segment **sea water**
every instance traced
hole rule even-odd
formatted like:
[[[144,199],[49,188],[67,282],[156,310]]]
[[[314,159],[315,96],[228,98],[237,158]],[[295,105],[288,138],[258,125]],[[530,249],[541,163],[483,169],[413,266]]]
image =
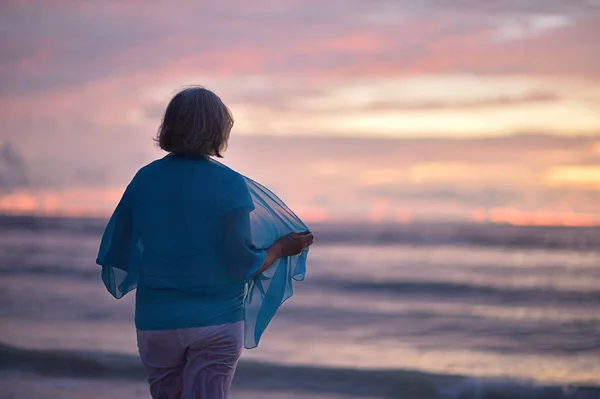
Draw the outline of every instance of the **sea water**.
[[[348,397],[457,398],[572,398],[600,397],[600,246],[600,228],[534,227],[424,223],[408,225],[312,225],[317,240],[309,255],[307,279],[296,284],[295,294],[282,308],[268,328],[258,348],[244,353],[234,384],[234,398],[344,398]],[[100,268],[94,263],[104,220],[19,217],[0,217],[0,397],[25,398],[149,398],[138,357],[133,322],[133,294],[117,301],[107,293],[100,279]]]

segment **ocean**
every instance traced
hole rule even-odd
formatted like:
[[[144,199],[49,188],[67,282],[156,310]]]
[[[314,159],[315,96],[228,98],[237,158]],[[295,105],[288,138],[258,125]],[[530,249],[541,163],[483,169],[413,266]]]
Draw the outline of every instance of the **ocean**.
[[[307,280],[296,284],[294,296],[285,303],[267,330],[258,348],[244,352],[234,383],[232,399],[277,398],[600,398],[600,228],[526,227],[427,222],[399,225],[322,224],[312,226],[317,240],[309,255]],[[136,350],[132,293],[118,301],[111,297],[100,282],[100,268],[94,262],[105,220],[1,216],[0,223],[0,398],[149,398]]]

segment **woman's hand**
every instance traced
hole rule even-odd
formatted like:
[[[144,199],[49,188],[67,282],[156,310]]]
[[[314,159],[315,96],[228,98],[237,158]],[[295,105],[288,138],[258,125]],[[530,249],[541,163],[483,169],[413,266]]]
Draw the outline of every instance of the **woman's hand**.
[[[257,274],[264,272],[269,267],[278,259],[282,257],[297,255],[313,243],[314,237],[312,233],[308,232],[302,233],[291,233],[282,237],[267,249],[267,256],[264,263]]]
[[[302,233],[291,233],[284,236],[280,238],[277,242],[279,244],[281,252],[281,257],[292,256],[301,253],[304,249],[313,244],[314,239],[314,235],[309,232],[304,232]]]

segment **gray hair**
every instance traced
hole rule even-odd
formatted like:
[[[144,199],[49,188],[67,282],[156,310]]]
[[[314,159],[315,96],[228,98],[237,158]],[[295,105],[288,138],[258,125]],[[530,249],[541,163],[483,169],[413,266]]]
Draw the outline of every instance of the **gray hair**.
[[[156,139],[160,148],[168,152],[195,155],[204,155],[222,157],[222,153],[226,148],[230,133],[234,123],[231,112],[218,96],[210,90],[200,86],[192,86],[184,89],[174,96],[168,105],[161,123]]]

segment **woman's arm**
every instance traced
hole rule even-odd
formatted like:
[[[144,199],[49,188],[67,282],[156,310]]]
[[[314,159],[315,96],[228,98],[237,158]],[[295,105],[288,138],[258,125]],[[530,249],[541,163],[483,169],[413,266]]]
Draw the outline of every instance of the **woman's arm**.
[[[96,261],[96,263],[102,266],[110,266],[124,271],[128,271],[131,258],[131,253],[138,238],[138,236],[133,229],[133,199],[137,178],[137,174],[127,187],[123,195],[111,217],[106,227],[104,232]]]
[[[266,270],[277,260],[282,257],[282,247],[278,240],[265,251],[267,255],[265,260],[263,264],[260,269],[256,273],[256,275],[260,274]]]
[[[312,244],[314,238],[311,233],[291,233],[282,237],[265,250],[257,248],[252,244],[250,221],[250,208],[241,207],[233,210],[224,215],[221,224],[222,230],[219,240],[221,257],[230,276],[234,279],[244,278],[251,275],[256,275],[263,272],[280,258],[299,254],[307,247]]]

